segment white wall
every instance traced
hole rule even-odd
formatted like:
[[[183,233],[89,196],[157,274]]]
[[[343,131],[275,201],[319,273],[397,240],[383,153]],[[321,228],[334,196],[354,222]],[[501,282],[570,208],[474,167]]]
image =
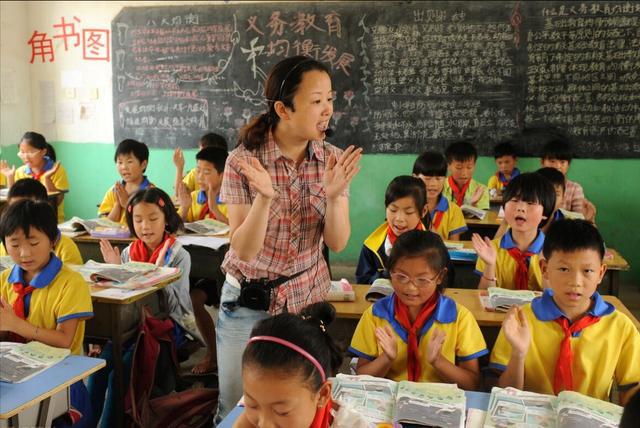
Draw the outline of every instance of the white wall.
[[[68,2],[64,1],[16,2],[1,1],[2,28],[0,44],[3,88],[10,69],[14,71],[18,99],[16,103],[6,105],[3,98],[0,126],[2,130],[1,144],[15,144],[24,131],[29,129],[42,132],[49,141],[113,143],[111,62],[82,60],[82,46],[73,47],[70,39],[68,52],[64,50],[63,39],[54,39],[54,62],[43,62],[38,56],[31,65],[31,47],[27,43],[34,31],[45,32],[49,38],[62,30],[53,28],[53,24],[59,24],[63,16],[68,23],[76,16],[81,22],[75,23],[76,31],[81,34],[82,28],[110,29],[112,20],[124,6],[141,6],[186,4],[178,1],[124,1]],[[72,75],[80,77],[77,81],[78,87],[71,89],[62,87],[62,75]],[[51,81],[54,97],[47,96],[41,87]],[[83,106],[90,115],[81,115]],[[221,3],[223,2],[196,2],[199,3]]]
[[[0,146],[13,144],[17,143],[21,135],[27,130],[32,129],[30,71],[28,59],[24,59],[27,52],[27,42],[30,37],[28,23],[28,11],[27,2],[17,1],[1,1],[0,6],[0,141]]]

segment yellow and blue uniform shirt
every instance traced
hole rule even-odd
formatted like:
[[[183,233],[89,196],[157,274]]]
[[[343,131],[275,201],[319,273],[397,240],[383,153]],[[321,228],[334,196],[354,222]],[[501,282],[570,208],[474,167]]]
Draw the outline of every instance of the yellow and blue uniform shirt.
[[[487,185],[488,189],[495,189],[501,191],[507,186],[504,184],[508,182],[502,173],[498,171],[498,172],[490,177]],[[510,177],[509,182],[519,175],[520,175],[520,171],[518,168],[514,168]]]
[[[80,274],[65,266],[59,258],[52,254],[50,260],[40,272],[27,284],[23,280],[24,271],[17,265],[0,273],[0,296],[12,306],[18,296],[13,290],[13,284],[18,282],[32,286],[36,289],[25,297],[25,306],[26,322],[44,329],[55,330],[58,324],[70,319],[79,318],[79,322],[70,349],[72,354],[82,355],[82,346],[84,338],[85,320],[93,317],[93,311],[89,287]]]
[[[192,222],[200,220],[200,215],[203,209],[208,202],[207,197],[206,191],[202,190],[198,190],[191,193],[191,198],[192,202],[186,217],[186,222]],[[221,213],[227,216],[227,206],[221,200],[219,194],[216,200],[219,209]]]
[[[197,181],[197,172],[196,168],[192,168],[183,178],[182,181],[186,186],[189,192],[193,192],[193,191],[197,190],[198,186]]]
[[[574,390],[583,394],[607,401],[613,381],[623,390],[633,387],[640,382],[640,334],[629,318],[624,314],[616,310],[614,306],[604,301],[597,291],[591,298],[593,302],[589,314],[600,317],[599,321],[574,334],[571,339],[571,346],[574,357],[572,370]],[[524,390],[553,395],[553,386],[556,364],[564,334],[562,327],[554,320],[564,315],[553,300],[553,291],[547,288],[542,295],[523,307],[523,311],[529,325],[532,340],[524,362]],[[511,347],[501,329],[490,357],[490,367],[499,371],[505,371],[511,356]]]
[[[359,258],[356,270],[356,283],[361,284],[372,284],[377,278],[390,278],[386,270],[386,266],[388,261],[388,255],[385,247],[390,245],[385,245],[387,238],[388,223],[384,222],[369,235],[364,242]]]
[[[4,174],[0,174],[0,186],[5,187],[7,183],[6,178]]]
[[[74,241],[69,237],[58,232],[58,238],[53,250],[54,254],[65,264],[73,264],[80,265],[84,263],[78,248]],[[2,243],[0,241],[0,256],[8,256],[8,252]]]
[[[461,209],[454,203],[449,203],[448,199],[440,195],[438,202],[434,210],[430,212],[431,224],[431,231],[441,236],[443,240],[447,240],[453,235],[466,232],[468,228]],[[434,230],[434,223],[436,218],[437,212],[442,212],[444,213],[438,227]]]
[[[490,206],[490,197],[487,188],[473,179],[472,178],[469,186],[464,196],[463,203],[465,205],[471,205],[470,201],[471,197],[475,194],[477,188],[479,187],[483,189],[483,193],[477,204],[475,205],[476,207],[484,210],[488,210]],[[446,179],[442,194],[451,202],[456,205],[456,201],[451,188],[448,183]]]
[[[496,286],[508,289],[516,289],[515,278],[517,264],[513,258],[507,251],[511,248],[518,247],[513,239],[511,229],[509,229],[502,238],[491,241],[497,253],[495,272],[496,278]],[[545,235],[542,231],[538,231],[538,235],[530,245],[527,250],[535,254],[528,259],[529,290],[542,291],[542,275],[539,263],[540,255],[543,247]],[[478,256],[475,273],[482,277],[485,267],[485,262]]]
[[[112,209],[118,202],[115,190],[115,186],[112,186],[106,193],[98,209],[98,216],[108,216]],[[139,190],[143,190],[154,185],[149,182],[147,177],[143,175],[143,180],[138,189]],[[121,217],[119,221],[122,225],[127,225],[126,218],[126,211],[123,209],[121,213]],[[127,183],[123,180],[121,182],[123,186]]]
[[[52,182],[59,191],[63,192],[68,191],[69,185],[66,172],[62,165],[60,165],[55,173],[51,177]],[[23,165],[17,169],[14,175],[14,180],[16,181],[25,178],[33,178],[33,173],[30,167]],[[57,219],[58,223],[64,222],[64,202],[60,201],[57,205]],[[48,157],[45,157],[45,162],[44,171],[47,171],[54,167],[55,162]],[[39,181],[44,185],[45,181],[45,177],[40,177]]]
[[[419,355],[426,355],[428,343],[435,327],[447,333],[442,348],[442,355],[454,365],[457,361],[467,361],[481,357],[489,353],[481,331],[473,315],[465,308],[446,296],[439,295],[436,307],[433,314],[419,331],[418,338]],[[407,347],[408,333],[395,318],[393,299],[395,293],[378,301],[364,312],[355,330],[349,351],[361,358],[371,361],[382,355],[383,351],[376,338],[375,333],[376,328],[390,326],[396,335],[397,349],[397,356],[388,372],[386,377],[395,381],[407,380]],[[439,376],[436,371],[426,360],[422,359],[421,375],[418,381],[425,382],[445,382]]]

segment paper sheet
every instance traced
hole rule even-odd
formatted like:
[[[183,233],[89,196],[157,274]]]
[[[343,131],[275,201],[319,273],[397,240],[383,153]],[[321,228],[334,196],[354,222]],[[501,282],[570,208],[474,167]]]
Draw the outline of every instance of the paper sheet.
[[[230,243],[229,238],[225,237],[223,238],[219,237],[207,236],[199,236],[181,235],[176,238],[183,246],[192,245],[200,246],[210,248],[214,250],[217,250],[224,245]]]

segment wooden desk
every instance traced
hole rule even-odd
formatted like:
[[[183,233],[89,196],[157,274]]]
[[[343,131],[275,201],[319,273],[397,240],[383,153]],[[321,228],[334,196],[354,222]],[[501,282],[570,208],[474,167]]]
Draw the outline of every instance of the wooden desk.
[[[478,323],[482,327],[500,327],[506,313],[486,311],[482,306],[479,296],[479,290],[450,288],[445,290],[445,295],[455,300],[459,304],[465,306],[474,316]],[[364,311],[372,304],[364,299],[370,285],[362,285],[358,284],[353,286],[357,299],[353,302],[331,302],[336,310],[336,314],[338,318],[359,319]],[[611,303],[621,312],[627,315],[632,321],[636,327],[640,330],[640,324],[638,321],[617,297],[608,295],[603,295],[604,300]]]
[[[144,293],[136,295],[126,299],[118,299],[92,296],[94,315],[92,319],[86,321],[85,334],[85,340],[92,338],[111,339],[113,348],[113,362],[115,381],[114,394],[116,423],[117,427],[124,426],[124,404],[125,390],[123,378],[124,371],[122,357],[124,343],[137,334],[140,320],[141,309],[144,304],[151,307],[153,313],[158,313],[165,308],[163,297],[157,292],[180,277],[180,272],[175,275],[150,288]],[[103,288],[90,284],[92,293]]]
[[[25,426],[50,426],[52,419],[60,415],[61,413],[56,414],[56,404],[51,402],[62,393],[61,401],[66,401],[68,406],[68,390],[69,386],[80,380],[84,379],[105,366],[105,360],[74,355],[67,357],[62,361],[30,379],[21,383],[0,383],[0,420],[8,419],[9,425],[14,427]],[[6,421],[0,421],[0,426],[7,426]]]

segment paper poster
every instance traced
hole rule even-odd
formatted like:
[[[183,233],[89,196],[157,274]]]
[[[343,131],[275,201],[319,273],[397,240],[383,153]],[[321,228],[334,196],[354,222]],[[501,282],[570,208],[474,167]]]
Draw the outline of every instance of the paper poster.
[[[0,75],[0,96],[2,104],[17,104],[18,101],[16,89],[17,82],[15,70],[11,69],[3,69]]]
[[[83,86],[83,76],[81,70],[61,70],[61,86],[64,88],[79,88]]]
[[[40,81],[39,83],[40,117],[41,123],[44,125],[54,124],[56,117],[55,94],[55,89],[53,81]]]

